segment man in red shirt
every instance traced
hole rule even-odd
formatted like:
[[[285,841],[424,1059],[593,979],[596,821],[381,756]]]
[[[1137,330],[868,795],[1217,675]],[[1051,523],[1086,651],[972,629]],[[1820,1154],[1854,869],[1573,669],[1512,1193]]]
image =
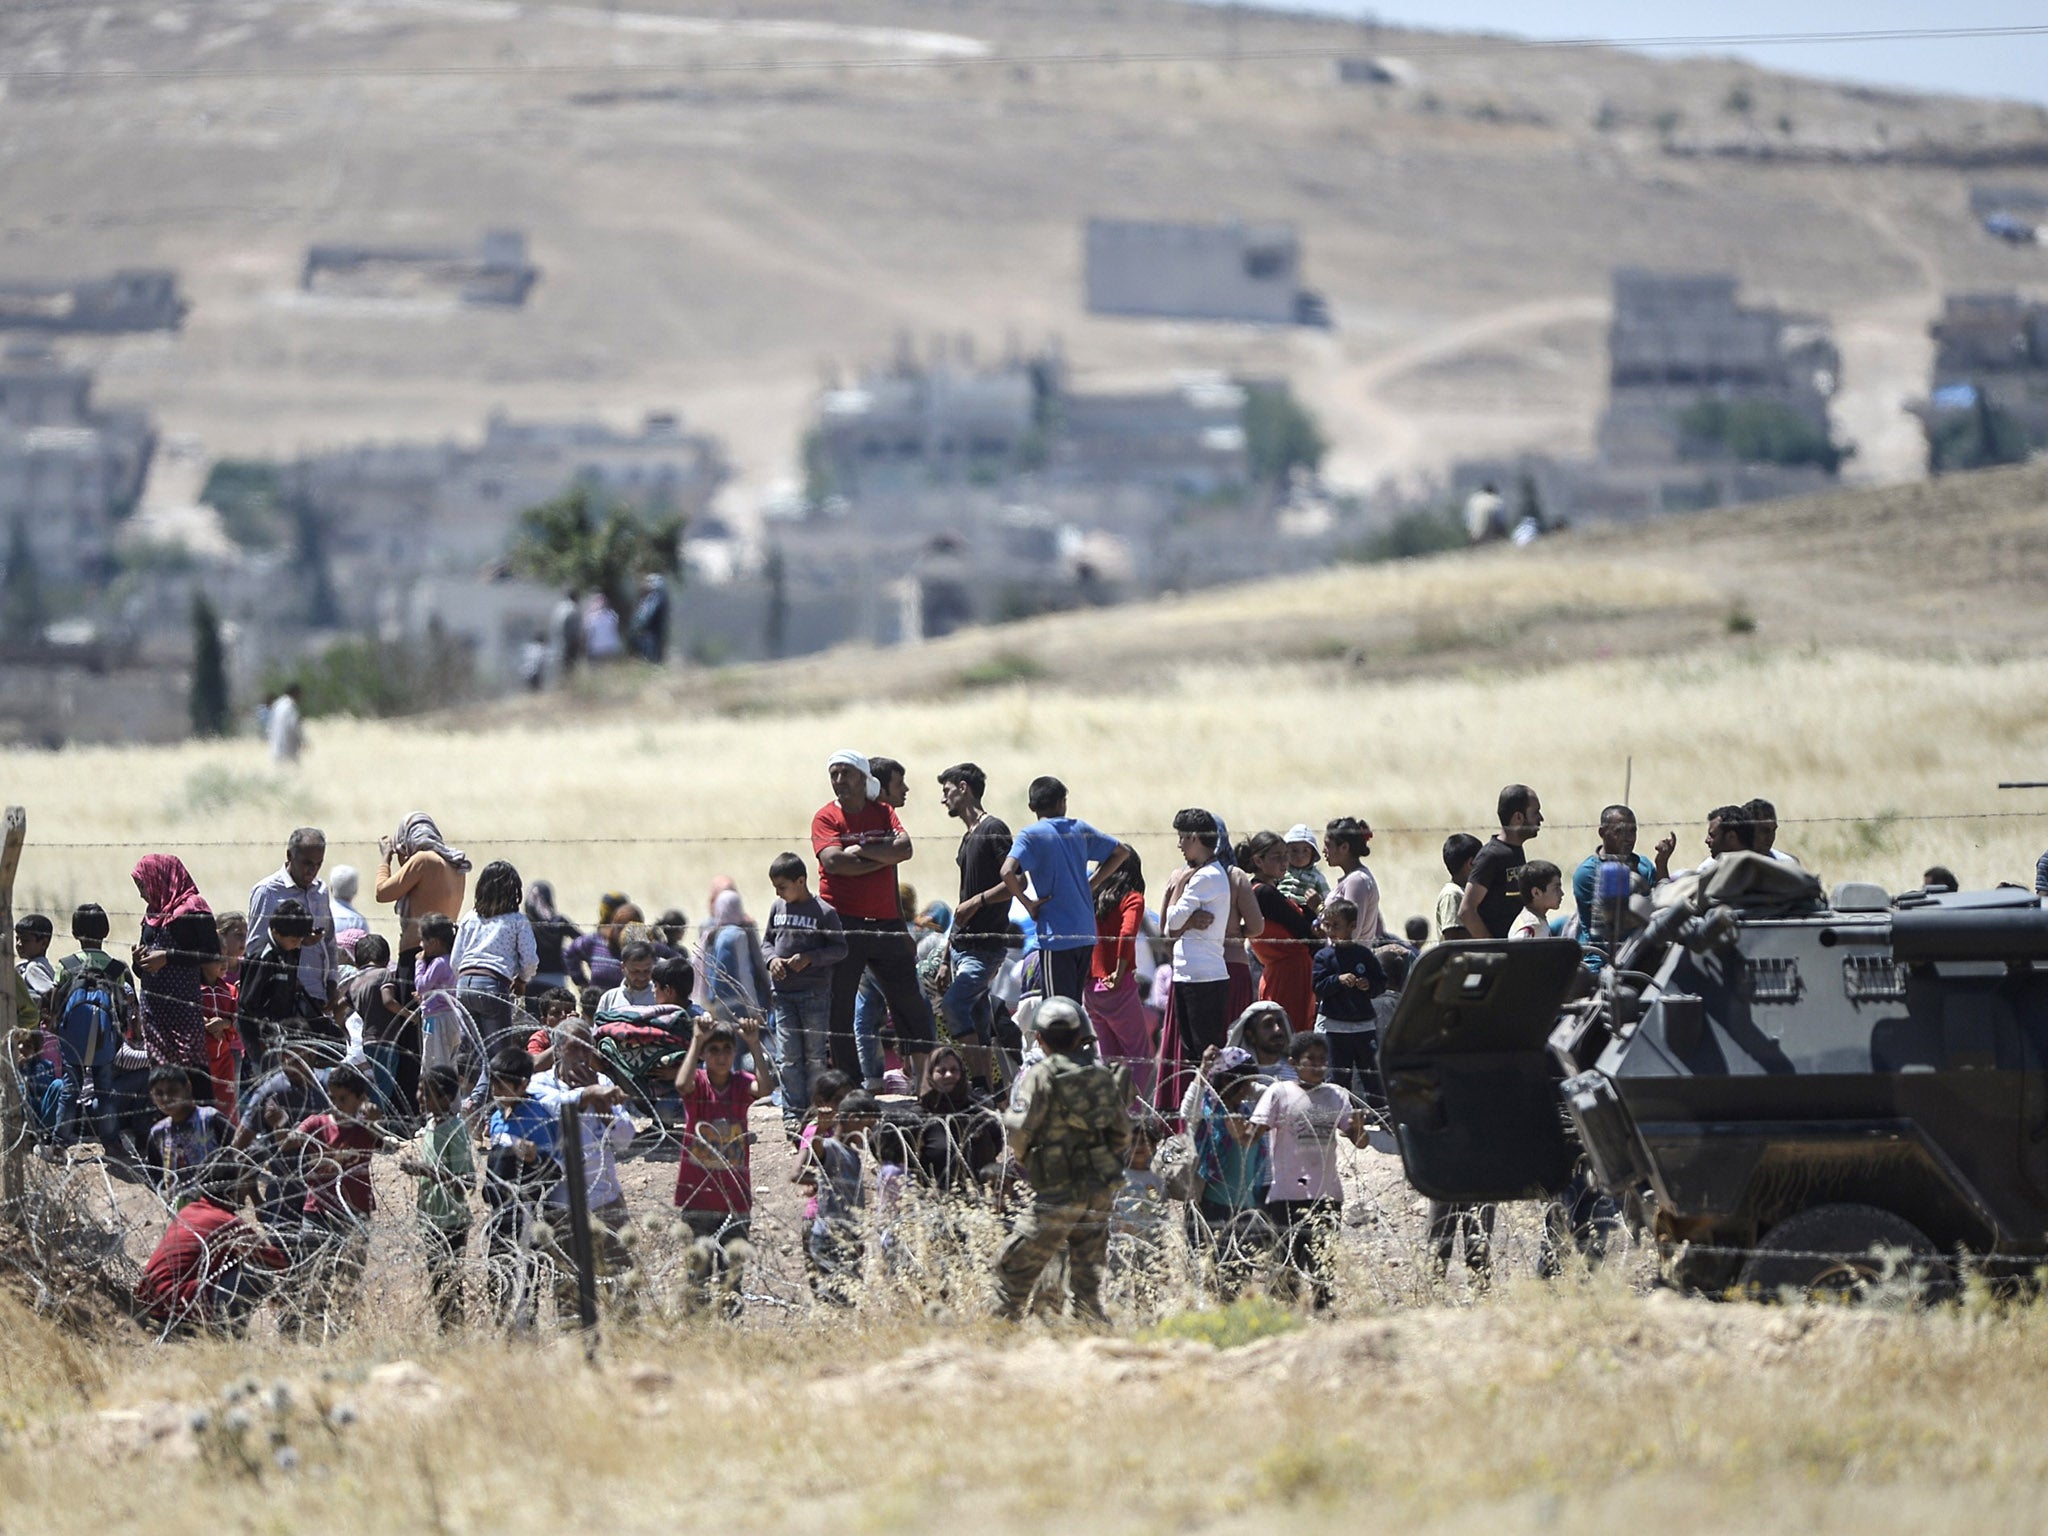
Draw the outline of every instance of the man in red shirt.
[[[901,914],[897,888],[897,868],[912,857],[912,844],[864,756],[844,750],[832,756],[828,765],[834,796],[814,817],[811,837],[820,868],[818,896],[841,916],[849,954],[833,969],[829,1040],[832,1065],[855,1081],[863,1081],[853,1029],[861,978],[871,970],[887,1002],[897,1035],[909,1054],[912,1082],[922,1089],[924,1068],[936,1038],[932,1010],[917,980],[915,942]]]

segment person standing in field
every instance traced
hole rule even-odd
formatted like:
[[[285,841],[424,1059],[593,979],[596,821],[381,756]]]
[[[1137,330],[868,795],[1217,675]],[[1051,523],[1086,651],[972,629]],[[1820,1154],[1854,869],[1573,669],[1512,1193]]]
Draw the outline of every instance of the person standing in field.
[[[1027,803],[1037,820],[1016,834],[1002,867],[1002,878],[1012,898],[1022,903],[1035,921],[1036,989],[1041,997],[1061,996],[1083,1004],[1096,937],[1094,898],[1102,883],[1132,854],[1131,848],[1067,814],[1068,789],[1058,778],[1040,775],[1027,789]]]
[[[1157,1087],[1156,1045],[1136,974],[1136,942],[1146,920],[1145,883],[1141,861],[1135,851],[1103,881],[1095,897],[1096,939],[1091,965],[1091,981],[1084,1004],[1104,1062],[1128,1066],[1137,1100],[1150,1103]]]
[[[847,958],[833,969],[830,1042],[832,1065],[856,1081],[863,1080],[853,1025],[861,979],[871,971],[880,987],[910,1057],[914,1083],[921,1085],[923,1068],[935,1038],[933,1017],[917,978],[914,942],[901,914],[896,871],[913,856],[912,842],[891,807],[881,799],[883,786],[871,772],[868,758],[843,750],[829,759],[828,770],[834,797],[813,817],[812,844],[819,863],[819,897],[839,914],[847,943]]]
[[[311,936],[296,952],[296,977],[303,990],[324,1007],[331,1008],[337,990],[338,960],[328,889],[319,877],[326,853],[326,836],[319,828],[301,827],[290,833],[283,867],[256,885],[250,892],[247,945],[252,952],[263,947],[270,937],[270,919],[285,900],[299,902],[312,926]]]
[[[1598,832],[1600,846],[1577,866],[1572,879],[1572,893],[1579,924],[1579,936],[1582,942],[1591,945],[1599,864],[1609,860],[1621,862],[1649,888],[1670,877],[1669,861],[1676,846],[1676,833],[1669,833],[1657,843],[1655,862],[1637,853],[1638,822],[1631,808],[1619,803],[1606,806],[1601,812]]]
[[[1107,1254],[1111,1207],[1127,1163],[1131,1130],[1125,1091],[1117,1073],[1081,1058],[1086,1025],[1079,1005],[1057,996],[1040,1004],[1032,1025],[1045,1054],[1019,1081],[1015,1107],[1002,1116],[1012,1154],[1024,1170],[1034,1198],[995,1257],[999,1318],[1019,1320],[1048,1263],[1064,1248],[1068,1255],[1068,1283],[1076,1316],[1106,1325],[1100,1298],[1101,1273]]]
[[[1293,1034],[1313,1029],[1317,1012],[1313,978],[1315,924],[1309,913],[1283,891],[1281,882],[1287,872],[1288,844],[1274,831],[1260,831],[1239,847],[1237,863],[1253,877],[1255,895],[1266,924],[1262,935],[1250,945],[1262,968],[1257,997],[1281,1005]]]
[[[1340,817],[1327,822],[1324,835],[1325,858],[1340,872],[1333,894],[1351,902],[1358,911],[1356,930],[1358,941],[1375,947],[1388,938],[1381,912],[1381,895],[1375,878],[1365,866],[1373,834],[1371,826],[1362,818]]]
[[[993,1014],[989,989],[1007,950],[1011,892],[1002,875],[1013,840],[1006,822],[984,809],[985,773],[971,761],[945,768],[937,777],[944,809],[965,829],[955,858],[960,871],[958,900],[947,939],[947,982],[939,1004],[948,1033],[959,1047],[971,1083],[984,1093],[989,1091]]]
[[[1466,884],[1475,858],[1482,846],[1480,838],[1461,832],[1449,836],[1442,847],[1442,859],[1448,878],[1436,897],[1434,916],[1435,936],[1440,941],[1470,938],[1460,918]]]
[[[1519,891],[1511,889],[1511,873],[1528,862],[1522,849],[1539,834],[1543,819],[1539,796],[1525,784],[1507,784],[1496,799],[1500,830],[1475,856],[1460,907],[1459,922],[1473,939],[1505,938],[1523,904]]]
[[[1197,1060],[1208,1047],[1222,1048],[1226,1040],[1229,981],[1223,939],[1233,900],[1228,876],[1215,858],[1221,830],[1213,815],[1196,807],[1177,813],[1173,825],[1188,874],[1177,895],[1171,895],[1161,915],[1162,935],[1172,942],[1172,1006],[1180,1053],[1187,1061]]]
[[[301,685],[294,681],[270,705],[265,717],[266,738],[273,761],[280,764],[295,764],[303,750],[304,742]]]
[[[200,1004],[205,967],[221,956],[214,916],[182,861],[172,854],[145,854],[132,869],[132,880],[146,907],[132,961],[140,992],[142,1036],[152,1066],[174,1066],[189,1072],[194,1100],[202,1106],[213,1102],[207,1029]]]

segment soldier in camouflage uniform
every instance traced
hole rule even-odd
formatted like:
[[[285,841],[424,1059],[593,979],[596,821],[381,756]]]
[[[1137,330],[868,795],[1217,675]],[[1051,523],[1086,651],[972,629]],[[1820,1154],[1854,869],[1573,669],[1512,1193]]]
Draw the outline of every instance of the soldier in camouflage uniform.
[[[1084,1060],[1086,1025],[1080,1007],[1066,998],[1051,998],[1039,1006],[1032,1026],[1047,1054],[1020,1080],[1014,1105],[1003,1117],[1011,1148],[1034,1194],[997,1256],[998,1316],[1019,1319],[1046,1265],[1065,1247],[1074,1311],[1090,1321],[1107,1322],[1100,1301],[1101,1272],[1106,1256],[1111,1201],[1126,1164],[1130,1133],[1127,1084],[1114,1071]]]

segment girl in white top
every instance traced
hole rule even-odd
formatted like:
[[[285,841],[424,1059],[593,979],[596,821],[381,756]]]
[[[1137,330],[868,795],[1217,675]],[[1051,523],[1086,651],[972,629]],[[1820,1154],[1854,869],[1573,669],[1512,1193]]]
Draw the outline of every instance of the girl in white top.
[[[504,983],[507,993],[522,991],[538,970],[537,950],[531,923],[521,909],[523,889],[517,870],[502,861],[486,865],[477,882],[474,908],[459,924],[449,963],[459,977],[493,978]]]
[[[1547,861],[1536,860],[1522,866],[1518,873],[1525,906],[1511,924],[1508,937],[1513,940],[1550,936],[1549,915],[1561,907],[1563,899],[1562,875],[1558,866]]]

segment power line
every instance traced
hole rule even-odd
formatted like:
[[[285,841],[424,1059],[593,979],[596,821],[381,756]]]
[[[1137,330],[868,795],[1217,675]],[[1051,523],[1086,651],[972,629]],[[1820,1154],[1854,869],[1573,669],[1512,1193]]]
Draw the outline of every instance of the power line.
[[[0,81],[120,82],[166,80],[214,80],[515,77],[552,75],[691,74],[773,74],[822,71],[899,71],[977,67],[1120,67],[1134,65],[1325,61],[1354,54],[1357,48],[1328,45],[1304,48],[1215,50],[1089,51],[1042,53],[929,54],[867,58],[652,61],[510,61],[439,65],[372,64],[338,65],[210,66],[158,69],[0,68]],[[2029,25],[1871,29],[1761,33],[1682,34],[1548,39],[1472,38],[1404,46],[1403,56],[1458,56],[1513,50],[1542,51],[1759,48],[1876,42],[1992,40],[2048,36],[2048,24]]]
[[[776,845],[798,848],[810,845],[809,829],[793,834],[748,833],[601,837],[492,836],[466,833],[461,841],[476,847],[646,847]],[[1907,814],[1888,810],[1865,814],[1799,818],[1779,817],[1780,827],[1810,827],[1851,824],[1881,826],[2048,818],[2048,809]],[[68,842],[30,841],[25,851],[123,850],[162,847],[182,850],[264,848],[282,852],[283,839],[188,840],[173,836]],[[1472,830],[1481,824],[1477,821],[1464,825],[1420,826],[1372,826],[1372,837],[1437,836]],[[1702,820],[1698,812],[1672,817],[1637,815],[1638,826],[1644,828],[1689,825]],[[1123,841],[1168,837],[1171,831],[1165,824],[1148,830],[1104,833]],[[374,845],[382,834],[349,836],[328,833],[327,846]],[[1544,822],[1545,832],[1598,831],[1600,823]]]

